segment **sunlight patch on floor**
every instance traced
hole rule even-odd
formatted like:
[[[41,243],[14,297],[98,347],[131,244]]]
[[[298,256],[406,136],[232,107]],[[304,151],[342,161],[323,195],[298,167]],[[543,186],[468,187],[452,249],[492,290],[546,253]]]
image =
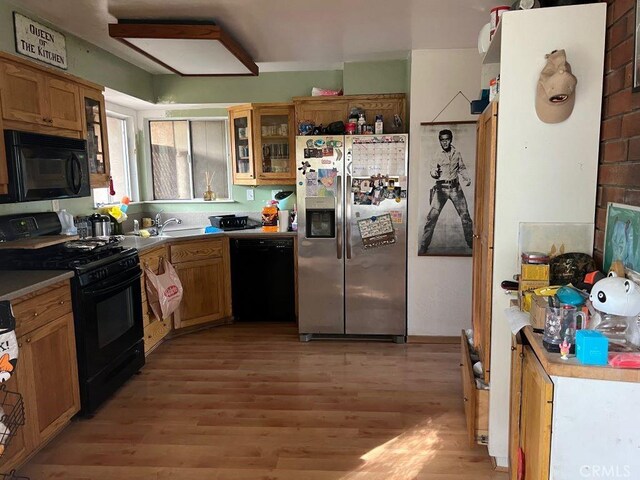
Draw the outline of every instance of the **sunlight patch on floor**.
[[[408,479],[413,478],[419,474],[427,463],[434,457],[441,441],[438,435],[438,429],[434,429],[432,419],[418,425],[368,452],[361,457],[364,463],[360,467],[344,476],[339,480],[372,479],[372,475],[381,474],[380,478],[391,479]]]

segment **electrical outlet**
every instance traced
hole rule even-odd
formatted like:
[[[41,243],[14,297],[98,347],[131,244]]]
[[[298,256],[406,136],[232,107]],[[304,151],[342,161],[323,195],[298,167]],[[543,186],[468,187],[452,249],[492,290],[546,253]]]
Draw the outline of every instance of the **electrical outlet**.
[[[60,205],[59,200],[53,200],[51,201],[52,211],[56,212],[60,211]]]
[[[255,199],[255,193],[253,188],[248,188],[246,191],[246,200],[249,201],[254,201]]]

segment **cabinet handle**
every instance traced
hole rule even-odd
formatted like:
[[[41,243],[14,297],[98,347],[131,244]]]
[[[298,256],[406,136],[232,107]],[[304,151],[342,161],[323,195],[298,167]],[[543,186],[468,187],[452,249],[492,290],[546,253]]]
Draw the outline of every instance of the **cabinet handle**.
[[[468,402],[468,398],[466,397],[464,397],[463,400],[464,402]]]
[[[37,317],[38,316],[38,312],[35,312],[34,315],[34,317]]]
[[[21,348],[22,347],[22,343],[18,343],[18,347]]]
[[[62,299],[59,303],[60,305],[64,305],[65,301],[63,300]]]
[[[27,340],[26,338],[26,343],[30,343],[31,341],[31,340],[29,337]]]

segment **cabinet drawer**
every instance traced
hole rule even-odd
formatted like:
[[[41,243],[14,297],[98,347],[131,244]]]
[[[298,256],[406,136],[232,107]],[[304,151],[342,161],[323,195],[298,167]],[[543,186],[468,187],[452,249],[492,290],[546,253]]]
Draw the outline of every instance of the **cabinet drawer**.
[[[162,321],[155,320],[144,327],[144,343],[145,355],[158,344],[171,330],[171,319],[169,318]]]
[[[463,396],[469,441],[470,445],[477,443],[486,444],[488,441],[488,422],[489,400],[489,390],[484,390],[476,388],[475,377],[473,372],[469,346],[465,332],[463,329],[461,339],[461,363],[460,363],[463,386]]]
[[[212,239],[210,240],[205,240],[172,245],[170,246],[171,256],[170,254],[171,262],[174,264],[182,263],[192,261],[204,260],[213,258],[222,257],[223,253],[223,239]]]
[[[16,336],[19,337],[36,329],[54,320],[72,312],[71,295],[69,284],[67,283],[56,285],[47,290],[41,290],[35,293],[21,298],[12,303],[14,314],[16,318]]]
[[[160,247],[140,255],[140,263],[142,270],[147,265],[153,272],[157,273],[159,268],[161,258],[167,258],[167,251],[166,247]]]

